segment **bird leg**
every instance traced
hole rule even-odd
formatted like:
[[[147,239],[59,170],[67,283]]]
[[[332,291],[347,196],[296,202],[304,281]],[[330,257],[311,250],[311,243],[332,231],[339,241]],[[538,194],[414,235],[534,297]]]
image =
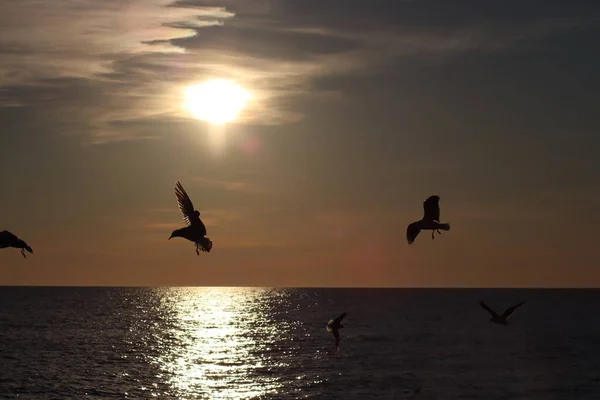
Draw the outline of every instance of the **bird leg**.
[[[199,254],[199,245],[200,244],[196,243],[196,252],[198,256]]]
[[[22,256],[25,258],[26,258],[25,250],[22,248],[21,251]]]
[[[439,229],[435,229],[433,230],[432,231],[432,239],[434,239],[434,235],[437,230],[437,233],[441,235],[441,233]]]

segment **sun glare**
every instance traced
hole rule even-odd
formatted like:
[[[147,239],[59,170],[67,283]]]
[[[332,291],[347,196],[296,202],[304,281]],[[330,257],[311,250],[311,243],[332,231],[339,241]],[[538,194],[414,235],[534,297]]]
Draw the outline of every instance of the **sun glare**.
[[[191,86],[186,89],[185,96],[185,108],[196,118],[210,122],[214,124],[224,124],[232,121],[236,119],[250,98],[250,93],[240,86],[228,80],[220,80],[212,80]]]

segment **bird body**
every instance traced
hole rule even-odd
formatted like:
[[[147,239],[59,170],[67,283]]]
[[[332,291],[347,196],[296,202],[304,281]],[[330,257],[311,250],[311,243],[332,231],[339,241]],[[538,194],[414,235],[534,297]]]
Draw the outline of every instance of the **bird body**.
[[[423,218],[408,225],[406,233],[408,244],[412,244],[415,240],[421,230],[432,230],[432,239],[434,239],[434,234],[436,231],[441,235],[440,229],[448,231],[450,230],[450,224],[446,223],[440,223],[440,213],[439,202],[440,196],[434,195],[428,198],[423,202],[424,214]]]
[[[7,247],[19,248],[21,249],[21,253],[24,258],[26,258],[25,250],[33,254],[33,250],[26,242],[19,238],[15,235],[8,231],[4,230],[4,231],[0,232],[0,248],[9,248]]]
[[[170,239],[174,237],[181,237],[195,243],[196,247],[196,252],[199,256],[200,251],[205,252],[210,252],[213,245],[212,241],[206,237],[207,231],[205,226],[200,217],[200,212],[194,209],[193,204],[180,182],[177,182],[175,190],[179,208],[183,215],[183,218],[187,225],[186,227],[180,229],[174,230],[169,238]]]
[[[341,324],[341,321],[346,317],[347,313],[345,312],[336,318],[329,321],[327,325],[327,331],[332,333],[335,339],[336,345],[336,350],[339,350],[340,337],[339,334],[339,329],[344,328],[344,325]]]
[[[497,313],[482,301],[478,303],[487,311],[493,316],[489,321],[497,324],[505,326],[509,326],[509,319],[515,311],[518,308],[523,305],[526,301],[521,302],[506,309],[501,315]]]
[[[209,252],[212,248],[212,241],[192,226],[188,226],[183,228],[175,230],[171,235],[170,239],[174,237],[181,237],[186,239],[195,243],[199,246],[197,250],[204,252]]]

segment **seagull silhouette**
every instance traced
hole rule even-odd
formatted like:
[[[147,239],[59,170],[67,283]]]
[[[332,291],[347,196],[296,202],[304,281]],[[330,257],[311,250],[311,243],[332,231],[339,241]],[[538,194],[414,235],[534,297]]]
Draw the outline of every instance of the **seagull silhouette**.
[[[526,301],[519,303],[508,308],[500,315],[493,310],[482,301],[478,303],[487,311],[493,316],[488,322],[493,322],[500,325],[509,326],[509,319],[516,309],[523,305]]]
[[[21,253],[24,258],[26,258],[25,250],[33,254],[32,248],[24,241],[20,239],[15,235],[8,231],[4,230],[5,231],[0,232],[0,248],[5,248],[12,247],[21,249]]]
[[[336,318],[329,321],[327,327],[327,331],[332,332],[336,342],[336,350],[340,351],[339,350],[339,345],[340,341],[339,330],[340,329],[344,327],[341,323],[342,320],[346,317],[347,313],[345,312]]]
[[[440,235],[441,233],[439,229],[450,231],[450,224],[446,223],[440,223],[440,213],[439,202],[440,196],[434,195],[428,198],[423,202],[424,214],[423,218],[419,221],[414,222],[408,225],[407,230],[407,240],[409,245],[413,243],[421,230],[432,230],[432,239],[434,239],[434,234],[436,230]]]
[[[169,240],[174,237],[181,237],[186,239],[195,243],[196,248],[196,252],[199,256],[200,251],[207,252],[211,251],[213,243],[210,239],[206,237],[207,232],[205,226],[200,218],[200,212],[194,209],[194,207],[189,197],[180,182],[176,182],[175,190],[179,208],[183,215],[183,218],[187,225],[186,227],[173,231],[169,239]]]

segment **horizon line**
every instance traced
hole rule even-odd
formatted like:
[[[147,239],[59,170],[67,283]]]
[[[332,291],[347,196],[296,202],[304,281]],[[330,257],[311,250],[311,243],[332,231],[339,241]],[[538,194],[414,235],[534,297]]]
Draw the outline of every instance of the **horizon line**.
[[[0,289],[3,288],[247,288],[270,289],[398,289],[421,290],[520,290],[600,290],[600,286],[596,287],[590,286],[572,286],[567,287],[559,286],[257,286],[253,285],[245,286],[213,285],[132,285],[40,285],[0,284]]]

